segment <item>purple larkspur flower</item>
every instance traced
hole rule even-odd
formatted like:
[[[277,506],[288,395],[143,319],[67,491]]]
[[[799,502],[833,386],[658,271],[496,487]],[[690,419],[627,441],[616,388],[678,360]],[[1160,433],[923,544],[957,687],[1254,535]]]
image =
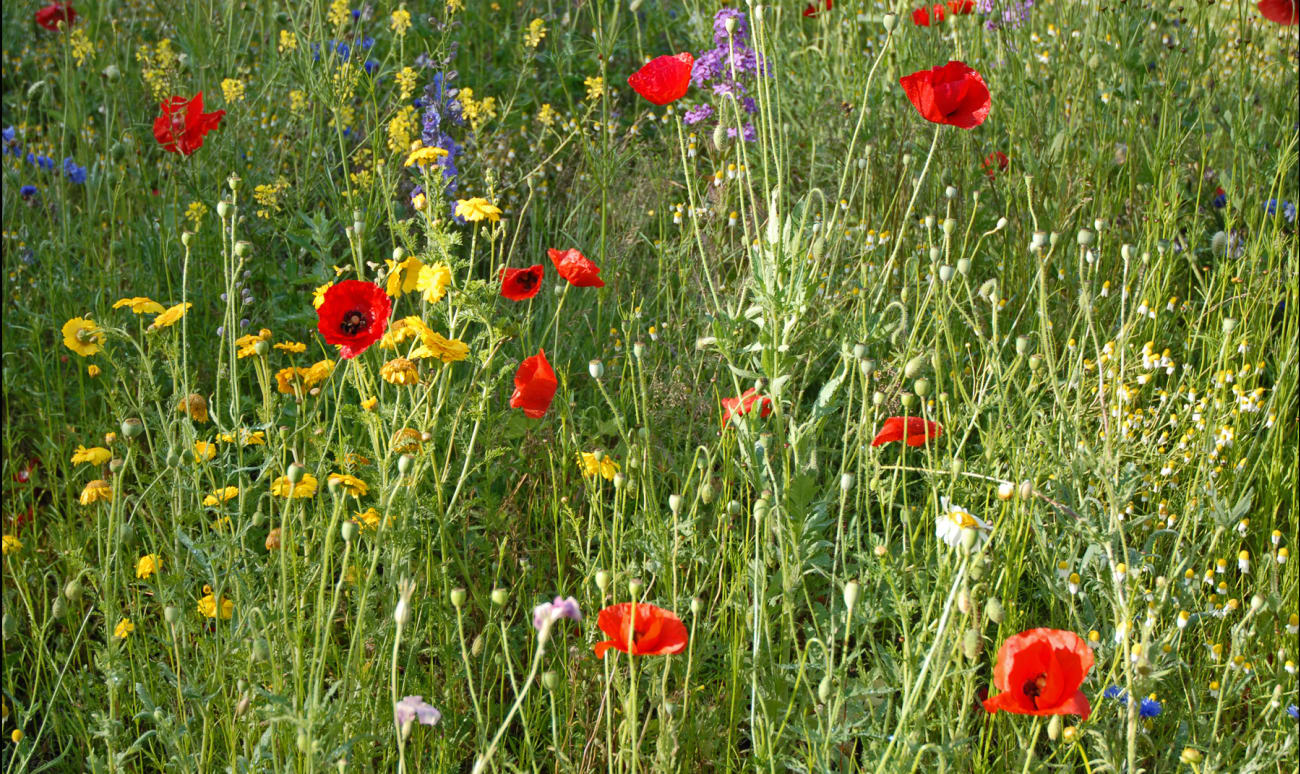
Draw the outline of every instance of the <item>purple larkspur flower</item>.
[[[542,632],[546,627],[562,618],[568,618],[575,621],[581,621],[582,617],[578,604],[575,598],[571,596],[566,598],[556,596],[552,602],[539,604],[533,610],[533,625],[538,632]]]
[[[431,726],[436,724],[440,721],[441,715],[440,711],[423,700],[421,695],[405,696],[401,701],[395,703],[394,711],[396,720],[399,725],[404,725],[413,721],[417,721],[422,724]]]
[[[708,119],[713,115],[714,111],[713,106],[706,104],[701,104],[687,111],[682,118],[687,125],[693,125]]]

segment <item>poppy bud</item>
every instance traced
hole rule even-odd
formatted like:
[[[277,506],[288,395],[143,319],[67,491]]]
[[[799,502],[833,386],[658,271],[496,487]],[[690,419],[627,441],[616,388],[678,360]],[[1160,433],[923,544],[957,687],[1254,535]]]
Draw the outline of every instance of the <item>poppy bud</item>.
[[[643,342],[638,341],[634,343],[633,348],[633,354],[638,360],[642,358],[643,354],[644,354],[645,346]]]
[[[558,678],[554,670],[548,670],[542,674],[541,681],[544,688],[549,691],[553,691],[558,686]]]
[[[882,19],[882,23],[887,33],[892,32],[895,28],[897,24],[897,16],[892,13],[886,13]]]
[[[144,430],[144,424],[137,418],[128,418],[122,422],[120,428],[123,436],[129,438],[134,438],[139,436]]]
[[[400,262],[403,260],[405,254],[403,248],[399,246],[394,248],[392,252],[392,259],[395,263]]]
[[[740,502],[736,500],[732,500],[728,502],[727,510],[728,514],[733,517],[740,515],[742,508],[742,506]]]
[[[769,513],[769,503],[764,499],[760,498],[754,503],[753,516],[756,522],[761,523]]]
[[[1031,348],[1031,342],[1029,338],[1023,335],[1016,338],[1016,350],[1018,354],[1023,355],[1027,354]]]
[[[853,473],[845,473],[841,475],[840,482],[840,487],[841,491],[846,493],[850,492],[853,488],[855,480]]]
[[[217,212],[220,218],[224,219],[228,218],[231,212],[232,206],[230,202],[226,200],[220,200],[217,205]]]
[[[596,572],[595,578],[595,582],[602,594],[606,592],[608,588],[610,580],[609,573],[603,570]]]
[[[270,343],[264,340],[255,341],[253,348],[255,353],[260,357],[264,357],[269,353],[270,347]]]
[[[906,362],[904,369],[904,377],[910,379],[915,377],[925,367],[925,355],[919,355]]]
[[[1124,260],[1128,261],[1132,259],[1133,245],[1126,243],[1121,246],[1121,255]]]
[[[957,607],[962,614],[969,614],[972,608],[972,601],[971,596],[967,590],[964,589],[959,592],[957,599]]]
[[[344,522],[341,528],[342,539],[349,544],[355,538],[357,531],[357,523],[351,520],[349,520]]]
[[[1004,610],[999,600],[994,597],[990,597],[987,601],[985,607],[985,614],[987,618],[995,624],[999,624],[1003,621],[1004,615]]]
[[[66,604],[62,597],[56,597],[51,608],[51,616],[55,619],[60,619],[66,614]]]
[[[1010,482],[1001,482],[997,489],[997,496],[999,500],[1006,501],[1010,500],[1015,495],[1015,486]]]
[[[701,612],[703,605],[702,600],[698,597],[693,597],[690,602],[690,609],[692,614],[697,615]]]
[[[258,637],[253,640],[252,647],[252,656],[255,661],[264,661],[268,659],[270,654],[269,642],[266,638]]]
[[[970,528],[962,528],[959,534],[961,547],[964,553],[969,553],[974,549],[979,537],[979,533],[976,529]]]
[[[919,396],[923,398],[929,394],[930,388],[930,383],[928,379],[924,378],[920,378],[915,381],[913,385],[914,392]]]
[[[164,620],[170,625],[174,626],[180,622],[180,609],[173,605],[169,605],[164,608]]]
[[[726,148],[727,139],[726,127],[720,122],[714,129],[712,135],[712,140],[717,150],[722,151]]]
[[[996,278],[991,278],[980,286],[977,295],[984,298],[991,300],[996,297],[997,282]]]
[[[1027,480],[1020,482],[1018,495],[1021,499],[1028,500],[1033,494],[1033,486],[1031,482]]]
[[[270,529],[265,541],[265,547],[268,552],[279,550],[282,544],[282,529],[278,527]]]
[[[621,490],[626,484],[626,476],[620,472],[615,474],[613,481],[616,490]]]
[[[290,464],[286,472],[286,477],[293,485],[301,482],[306,472],[306,468],[297,462]]]
[[[603,362],[598,359],[592,359],[589,363],[589,373],[591,378],[599,380],[604,377],[605,369]]]
[[[75,604],[81,600],[82,592],[82,588],[79,579],[73,579],[66,584],[64,588],[64,595],[68,601]]]
[[[643,590],[643,583],[640,579],[634,578],[629,581],[629,593],[635,598],[640,596]]]
[[[958,260],[956,267],[958,272],[963,276],[968,276],[971,266],[971,261],[967,258],[962,258]]]
[[[398,460],[398,470],[400,475],[405,476],[409,475],[413,467],[415,460],[414,456],[407,454],[403,454]]]
[[[943,231],[945,235],[950,235],[954,232],[957,224],[954,218],[945,218],[942,225]]]
[[[463,605],[466,599],[466,592],[464,588],[457,587],[451,590],[449,594],[449,598],[453,606],[458,609]]]
[[[1266,606],[1266,602],[1265,598],[1258,594],[1257,594],[1252,597],[1250,605],[1252,612],[1258,612]]]
[[[969,629],[963,634],[962,649],[963,655],[969,660],[973,660],[977,659],[982,649],[982,638],[979,631],[975,629]]]
[[[860,593],[860,584],[856,581],[849,581],[845,586],[843,590],[843,597],[846,608],[850,613],[853,611]]]
[[[904,166],[909,166],[913,159],[912,155],[910,153],[906,153],[902,156],[901,160]]]
[[[1233,318],[1224,318],[1221,323],[1223,334],[1231,334],[1237,325],[1237,320]]]
[[[941,266],[940,266],[938,274],[940,281],[946,283],[950,281],[954,275],[954,270],[952,266],[946,264]]]
[[[1060,737],[1062,728],[1061,717],[1060,715],[1053,715],[1049,721],[1048,726],[1048,736],[1051,741],[1057,741]]]
[[[170,450],[165,459],[165,464],[169,467],[177,467],[180,463],[180,457],[175,450]]]
[[[490,597],[493,604],[500,606],[504,605],[508,600],[508,594],[507,590],[500,588],[492,590]]]
[[[832,684],[830,676],[825,676],[820,682],[818,688],[818,696],[820,701],[824,703],[829,701],[831,694]]]
[[[878,407],[882,405],[886,401],[886,397],[883,393],[879,391],[874,391],[872,398],[872,402],[874,406]]]
[[[707,482],[700,487],[699,493],[701,501],[707,505],[714,501],[715,491],[711,483]]]

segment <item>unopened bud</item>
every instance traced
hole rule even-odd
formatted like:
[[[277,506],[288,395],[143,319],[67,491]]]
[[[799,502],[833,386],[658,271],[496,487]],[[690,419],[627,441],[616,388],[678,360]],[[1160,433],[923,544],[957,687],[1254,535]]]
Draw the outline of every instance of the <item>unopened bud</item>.
[[[1004,610],[999,600],[994,597],[990,597],[987,601],[985,607],[985,614],[988,619],[996,624],[1001,623],[1004,617]]]
[[[604,594],[608,589],[610,578],[609,573],[603,570],[596,572],[595,578],[595,582],[599,590]]]
[[[818,697],[820,701],[824,703],[828,702],[831,697],[832,685],[831,677],[826,676],[819,682],[818,689]]]
[[[973,660],[977,659],[982,649],[982,638],[979,631],[975,629],[967,629],[963,636],[962,645],[962,654],[969,660]]]
[[[856,581],[850,581],[844,585],[843,596],[845,606],[848,611],[852,613],[860,594],[860,584]]]
[[[459,587],[452,589],[449,593],[449,598],[453,606],[458,609],[462,607],[466,600],[466,589]]]
[[[508,600],[508,593],[506,589],[499,588],[492,590],[490,597],[493,604],[500,606],[504,605]]]

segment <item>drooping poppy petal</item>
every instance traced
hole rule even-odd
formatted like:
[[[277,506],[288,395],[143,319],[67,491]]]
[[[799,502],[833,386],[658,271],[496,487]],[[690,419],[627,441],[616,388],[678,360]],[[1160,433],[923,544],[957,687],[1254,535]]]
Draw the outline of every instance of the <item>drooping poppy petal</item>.
[[[873,447],[897,441],[902,441],[910,446],[923,446],[927,440],[939,438],[942,434],[943,430],[939,424],[920,417],[905,417],[895,416],[887,419],[871,443]]]
[[[819,5],[819,3],[815,0],[806,6],[802,13],[803,17],[808,18],[815,17],[821,13],[823,9]],[[833,6],[832,0],[824,0],[824,11],[830,11]]]
[[[988,116],[991,106],[990,93],[980,74],[962,62],[952,60],[946,65],[916,72],[900,79],[900,83],[909,99],[922,117],[931,122],[950,125],[965,129],[971,129],[982,123]]]
[[[60,21],[70,28],[78,16],[70,2],[56,2],[37,10],[35,14],[35,20],[38,25],[47,30],[57,31]]]
[[[767,417],[772,412],[772,402],[770,397],[760,396],[756,388],[751,388],[738,397],[722,399],[721,404],[724,411],[723,422],[724,426],[729,423],[733,416],[743,416],[751,411],[755,403],[761,400],[760,417]]]
[[[553,399],[558,386],[558,381],[552,368],[545,356],[544,350],[539,348],[538,353],[524,360],[517,369],[514,379],[515,388],[509,403],[510,407],[523,409],[525,416],[536,419],[545,415]]]
[[[160,105],[161,114],[154,120],[153,131],[156,140],[166,151],[187,156],[193,153],[203,145],[204,137],[208,132],[218,127],[221,119],[225,114],[225,110],[218,110],[212,113],[204,113],[202,92],[198,92],[195,97],[189,100],[175,95]]]
[[[690,84],[694,58],[688,51],[673,56],[669,55],[659,56],[646,64],[628,78],[629,85],[641,96],[656,105],[666,105],[679,99],[686,94]]]
[[[1260,0],[1257,7],[1264,17],[1276,23],[1287,26],[1295,25],[1300,22],[1300,0]]]
[[[633,603],[629,602],[610,606],[600,611],[597,622],[600,629],[612,639],[594,645],[593,650],[597,656],[603,658],[606,651],[611,648],[633,655],[666,655],[680,652],[686,648],[689,636],[684,623],[672,612],[647,603]]]
[[[571,248],[562,251],[548,248],[548,255],[555,266],[559,274],[571,284],[578,287],[604,287],[605,282],[598,276],[601,269],[576,249]]]
[[[994,671],[994,685],[1001,691],[998,695],[984,701],[983,706],[990,714],[1002,710],[1017,714],[1040,715],[1079,714],[1085,721],[1090,713],[1090,705],[1080,686],[1094,663],[1094,655],[1086,642],[1074,632],[1044,628],[1035,628],[1007,638],[999,650]]]
[[[346,360],[355,357],[381,338],[388,326],[388,319],[391,312],[391,301],[383,287],[373,283],[355,280],[346,280],[335,284],[325,291],[321,305],[318,309],[318,329],[328,343],[340,346],[340,356]]]
[[[544,266],[540,263],[524,269],[505,268],[501,269],[501,296],[513,301],[521,301],[533,298],[540,290],[544,274]]]

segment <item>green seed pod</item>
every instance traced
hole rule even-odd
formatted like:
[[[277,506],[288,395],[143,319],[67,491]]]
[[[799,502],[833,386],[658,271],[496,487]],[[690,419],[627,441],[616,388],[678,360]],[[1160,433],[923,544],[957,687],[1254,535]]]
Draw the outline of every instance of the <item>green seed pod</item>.
[[[962,645],[962,653],[967,659],[972,661],[977,659],[982,649],[982,638],[979,631],[975,629],[967,629],[963,636]]]
[[[255,342],[253,347],[255,354],[260,357],[264,357],[269,354],[271,346],[269,342],[264,340],[260,340]]]
[[[344,522],[341,528],[341,532],[343,540],[350,543],[354,540],[357,533],[357,524],[353,521],[349,520]]]
[[[831,697],[832,685],[831,677],[826,676],[819,682],[818,689],[818,697],[821,702],[825,703],[829,701]]]
[[[719,122],[712,132],[712,140],[714,145],[717,150],[722,151],[726,149],[728,139],[726,129],[723,123]]]
[[[544,687],[548,691],[554,691],[558,684],[558,678],[554,670],[548,670],[541,676],[541,681]]]
[[[458,587],[452,589],[449,593],[450,600],[454,607],[458,609],[465,603],[466,597],[466,589]]]
[[[506,589],[498,588],[492,591],[490,596],[492,603],[498,606],[503,606],[508,600],[508,593]]]
[[[291,484],[297,484],[301,482],[306,472],[306,468],[300,464],[295,462],[290,464],[286,472],[286,476]]]
[[[901,402],[904,408],[911,410],[916,409],[919,403],[919,399],[915,394],[909,393],[904,393],[901,397]]]
[[[167,623],[174,626],[180,622],[181,618],[180,609],[173,605],[169,605],[164,608],[164,618]]]
[[[135,438],[141,435],[145,429],[143,423],[137,418],[127,418],[121,423],[120,428],[122,435],[127,438]]]
[[[929,394],[931,385],[928,379],[924,378],[920,378],[915,381],[913,385],[914,392],[919,396],[923,398]]]
[[[1028,354],[1032,347],[1032,342],[1027,336],[1018,336],[1016,339],[1016,350],[1018,354],[1023,355]]]
[[[69,602],[74,604],[79,603],[82,597],[82,587],[79,579],[74,578],[65,585],[64,590],[64,595]]]
[[[956,266],[957,272],[963,276],[967,276],[970,273],[971,263],[970,259],[962,257],[958,260]]]
[[[481,655],[484,647],[484,641],[481,634],[476,636],[472,641],[470,650],[472,655],[476,658]]]
[[[988,619],[996,624],[1000,624],[1004,618],[1004,610],[999,600],[995,597],[990,597],[987,601],[985,607],[985,614]]]

